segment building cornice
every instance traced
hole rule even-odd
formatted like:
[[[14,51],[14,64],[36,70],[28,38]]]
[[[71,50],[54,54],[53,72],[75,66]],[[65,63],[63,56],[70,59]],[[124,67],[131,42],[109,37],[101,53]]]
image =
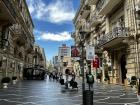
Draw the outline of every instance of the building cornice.
[[[29,17],[33,27],[34,29],[34,26],[31,15],[29,11],[29,10],[26,0],[23,0],[24,3],[26,7]]]
[[[78,18],[78,16],[79,16],[84,4],[85,3],[81,3],[79,9],[77,11],[73,20],[74,26],[76,22]]]

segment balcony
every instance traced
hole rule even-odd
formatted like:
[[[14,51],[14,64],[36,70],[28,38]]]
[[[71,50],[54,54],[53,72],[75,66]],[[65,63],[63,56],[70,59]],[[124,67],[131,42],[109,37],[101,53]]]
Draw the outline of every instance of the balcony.
[[[96,5],[96,4],[98,0],[88,0],[89,4],[92,5]]]
[[[129,31],[128,28],[124,27],[126,28],[122,27],[115,27],[117,28],[113,28],[115,29],[110,32],[106,34],[101,36],[98,41],[99,41],[98,46],[99,47],[109,48],[118,44],[120,44],[124,41],[123,40],[129,37],[128,32]]]
[[[32,53],[33,51],[33,44],[31,42],[27,44],[26,49],[27,47],[26,52],[28,53]]]
[[[91,26],[95,27],[102,22],[102,17],[95,14],[91,16],[91,21],[90,19],[91,23]]]
[[[4,20],[2,21],[3,23],[5,19],[6,22],[15,23],[16,23],[16,19],[15,21],[17,15],[16,14],[15,10],[12,3],[13,3],[13,0],[4,0],[0,1],[0,20]]]
[[[90,6],[89,5],[85,5],[83,8],[83,10],[81,12],[81,17],[82,19],[86,19],[87,17],[90,13]]]
[[[82,26],[83,22],[80,18],[77,22],[76,27],[79,28]]]
[[[10,28],[15,35],[18,35],[23,34],[23,30],[21,26],[22,25],[15,24],[14,25],[10,27]]]
[[[24,32],[22,27],[20,26],[22,25],[15,24],[14,25],[10,27],[10,29],[14,35],[14,40],[16,40],[20,46],[21,45],[22,45],[26,43],[26,36],[25,32]]]
[[[105,15],[111,12],[114,7],[119,4],[122,0],[100,0],[97,5],[97,8],[99,15]]]
[[[90,26],[90,22],[85,22],[83,25],[81,30],[88,33],[91,31]]]

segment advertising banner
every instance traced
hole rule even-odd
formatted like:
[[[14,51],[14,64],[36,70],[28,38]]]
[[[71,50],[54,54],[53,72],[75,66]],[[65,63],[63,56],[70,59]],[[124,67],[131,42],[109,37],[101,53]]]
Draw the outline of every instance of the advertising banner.
[[[80,57],[80,53],[79,49],[75,46],[71,46],[71,57]]]
[[[97,56],[95,59],[94,57],[93,63],[93,67],[97,69],[98,67],[99,69],[99,58]]]
[[[91,60],[91,62],[94,58],[95,52],[94,47],[90,46],[87,46],[86,49],[86,60]]]

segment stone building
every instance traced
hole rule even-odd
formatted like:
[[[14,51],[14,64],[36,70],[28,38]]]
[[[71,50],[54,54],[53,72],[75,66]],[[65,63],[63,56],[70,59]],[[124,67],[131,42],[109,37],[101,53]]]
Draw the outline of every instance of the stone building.
[[[76,15],[73,21],[75,26],[75,32],[71,35],[74,39],[77,46],[81,43],[78,36],[80,31],[85,31],[86,33],[84,37],[85,37],[85,47],[87,44],[95,47],[95,50],[96,54],[100,59],[100,67],[103,69],[104,79],[106,76],[104,69],[104,65],[108,64],[108,75],[110,79],[110,82],[114,83],[123,84],[126,77],[129,81],[130,80],[132,76],[140,77],[140,59],[139,55],[140,43],[139,38],[140,30],[140,0],[81,0],[81,3]]]
[[[3,77],[7,76],[11,77],[13,76],[17,76],[18,78],[22,78],[22,71],[24,67],[32,67],[33,65],[33,48],[34,42],[33,29],[34,27],[30,14],[25,0],[1,0],[0,3],[0,79]]]
[[[40,68],[46,68],[44,69],[48,68],[46,66],[46,58],[45,54],[44,49],[39,46],[40,45],[35,44],[34,47],[34,66],[36,66]]]
[[[63,72],[61,73],[65,74],[65,69],[67,69],[67,68],[71,70],[72,70],[72,62],[70,61],[72,61],[70,53],[70,47],[65,44],[62,44],[61,48],[60,46],[59,48],[58,57],[59,67],[58,72]]]

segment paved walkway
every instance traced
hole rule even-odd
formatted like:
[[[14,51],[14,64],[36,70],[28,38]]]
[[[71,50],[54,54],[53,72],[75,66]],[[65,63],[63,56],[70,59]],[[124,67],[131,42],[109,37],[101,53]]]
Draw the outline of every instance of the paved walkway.
[[[57,82],[55,81],[43,80],[45,81],[37,80],[27,80],[25,81],[21,81],[14,85],[11,84],[8,89],[0,89],[0,105],[81,105],[82,101],[82,90],[81,81],[79,81],[79,89],[78,91],[70,89],[67,90]],[[121,86],[115,85],[111,85],[95,84],[94,87],[94,105],[140,105],[140,103],[137,98],[135,91],[128,89],[127,93],[125,93],[125,92]]]

